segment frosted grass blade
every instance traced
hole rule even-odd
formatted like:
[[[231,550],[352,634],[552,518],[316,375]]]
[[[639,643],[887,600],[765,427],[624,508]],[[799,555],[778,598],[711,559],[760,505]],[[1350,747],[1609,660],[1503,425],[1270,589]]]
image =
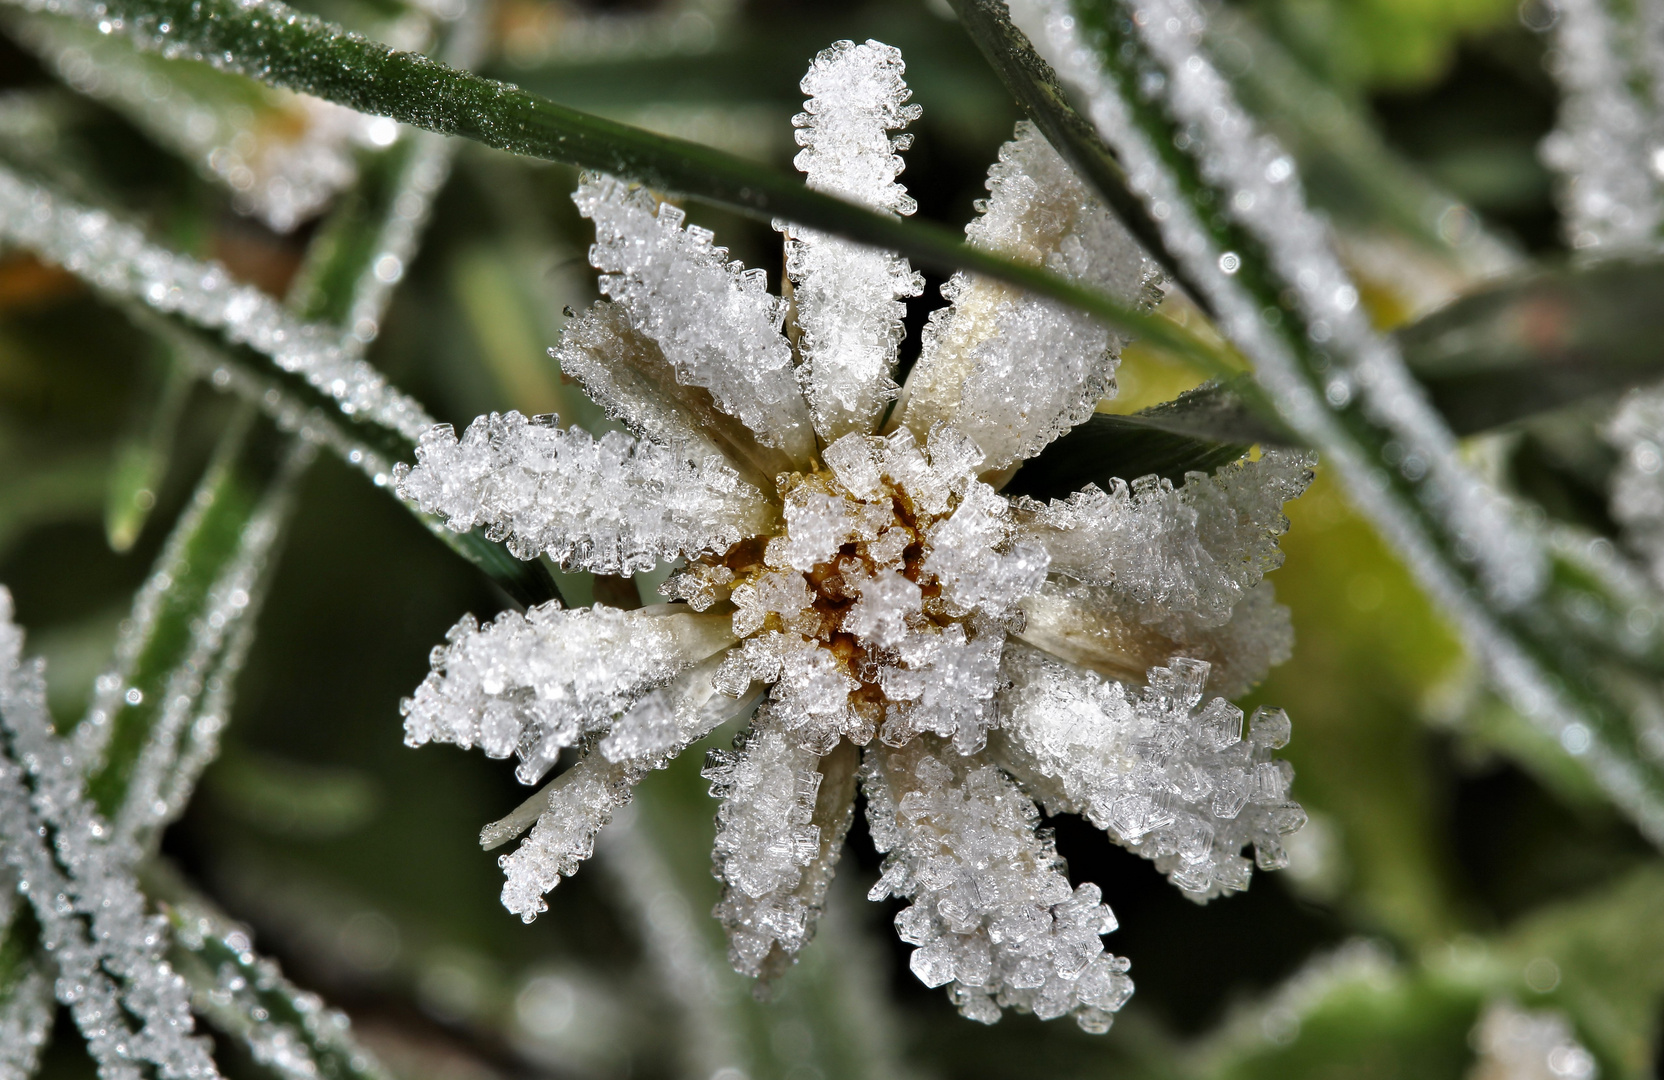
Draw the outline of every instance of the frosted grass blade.
[[[157,491],[165,478],[172,451],[173,437],[195,378],[163,348],[158,348],[148,377],[150,384],[141,396],[134,424],[118,445],[109,478],[105,515],[106,534],[112,550],[122,553],[130,549],[142,531],[155,504]]]
[[[124,30],[140,46],[173,57],[193,57],[280,86],[440,133],[459,135],[501,149],[623,176],[769,220],[778,219],[898,252],[920,266],[943,270],[964,269],[1008,281],[1080,308],[1111,325],[1168,349],[1211,375],[1229,374],[1230,359],[1167,319],[1143,313],[1049,273],[966,245],[953,231],[919,222],[903,222],[811,190],[794,177],[694,143],[665,137],[573,110],[512,86],[460,71],[427,57],[393,50],[271,0],[250,3],[210,0],[6,0],[32,10],[70,16]]]

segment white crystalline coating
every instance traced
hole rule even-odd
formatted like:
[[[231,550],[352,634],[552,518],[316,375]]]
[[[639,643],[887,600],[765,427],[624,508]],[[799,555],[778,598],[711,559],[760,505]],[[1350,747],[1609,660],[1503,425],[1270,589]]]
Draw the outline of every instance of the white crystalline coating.
[[[283,371],[298,375],[331,400],[345,415],[392,429],[413,442],[435,424],[418,403],[389,386],[381,374],[349,352],[330,329],[295,319],[283,306],[255,287],[236,283],[223,266],[178,254],[148,242],[141,231],[101,211],[87,208],[0,167],[0,240],[23,247],[73,274],[104,295],[120,300],[137,300],[162,313],[173,313],[266,355]]]
[[[842,670],[833,654],[818,641],[796,632],[767,630],[745,639],[741,647],[732,651],[717,677],[720,686],[743,686],[752,681],[771,683],[770,704],[782,730],[792,735],[800,746],[818,755],[831,752],[842,737],[862,746],[871,739],[876,729],[876,714],[853,703],[850,695],[861,686],[858,680]]]
[[[755,704],[762,692],[761,686],[744,688],[737,697],[720,692],[714,679],[726,656],[717,653],[664,686],[645,695],[617,720],[597,748],[608,761],[656,765],[701,738],[732,717],[741,715]]]
[[[523,560],[545,554],[564,566],[598,573],[631,574],[652,568],[658,561],[719,551],[768,526],[775,514],[762,495],[717,457],[690,460],[680,452],[615,431],[595,439],[580,428],[557,428],[552,417],[531,420],[516,412],[478,417],[459,440],[449,425],[438,425],[421,436],[414,469],[402,463],[394,469],[399,495],[442,517],[455,533],[481,526]]]
[[[1071,1013],[1088,1032],[1103,1032],[1133,991],[1125,960],[1105,953],[1100,936],[1115,929],[1115,920],[1095,884],[1072,888],[1048,832],[1037,832],[1038,810],[998,767],[972,762],[920,738],[906,748],[869,751],[862,773],[874,846],[886,854],[882,877],[869,893],[870,900],[899,895],[913,902],[895,918],[901,939],[917,946],[909,966],[926,986],[944,986],[963,1015],[987,1024],[999,1020],[1002,1005],[1050,1019]]]
[[[481,628],[471,615],[463,617],[447,634],[447,644],[434,648],[430,673],[411,697],[401,702],[407,746],[446,741],[467,748],[478,745],[491,757],[519,756],[521,782],[534,784],[554,763],[563,747],[575,745],[582,736],[603,730],[650,691],[722,649],[733,640],[723,617],[620,610],[601,606],[563,611],[556,600],[517,613],[509,610]]]
[[[1557,1008],[1527,1010],[1508,1000],[1500,999],[1489,1004],[1481,1015],[1468,1040],[1477,1053],[1477,1059],[1467,1075],[1467,1080],[1597,1080],[1601,1072],[1596,1059],[1579,1041],[1568,1017]]]
[[[1089,584],[1112,585],[1123,595],[1168,614],[1196,613],[1205,625],[1222,625],[1243,596],[1283,562],[1277,540],[1289,527],[1281,506],[1303,492],[1313,478],[1311,454],[1268,449],[1258,461],[1239,461],[1211,475],[1193,471],[1178,490],[1167,480],[1148,475],[1129,484],[1117,478],[1108,494],[1095,485],[1037,510],[1025,530],[1050,553],[1052,571]]]
[[[995,694],[1003,684],[999,663],[1006,636],[1004,630],[991,622],[977,623],[974,636],[968,635],[964,624],[954,623],[934,633],[913,633],[898,650],[903,663],[882,670],[879,681],[890,703],[887,720],[879,735],[886,744],[900,746],[926,731],[950,740],[960,755],[977,754],[986,743],[988,730],[998,722]]]
[[[978,611],[997,618],[1011,613],[1022,599],[1038,590],[1046,579],[1050,557],[1043,546],[1023,539],[1010,540],[1014,531],[1009,502],[984,483],[972,482],[952,516],[942,519],[927,531],[924,569],[940,581],[943,598],[958,612]]]
[[[1594,0],[1551,0],[1555,62],[1552,70],[1561,91],[1557,127],[1540,145],[1542,160],[1561,175],[1559,196],[1569,243],[1575,249],[1654,249],[1664,212],[1656,154],[1664,147],[1664,130],[1660,130],[1659,103],[1639,87],[1651,83],[1654,95],[1664,91],[1658,84],[1659,14],[1654,3],[1642,2],[1632,17],[1643,27],[1621,26],[1610,5]],[[1632,63],[1629,57],[1638,51],[1656,70]]]
[[[786,263],[803,361],[798,373],[818,435],[828,443],[850,432],[870,433],[897,389],[891,377],[903,333],[904,298],[919,295],[924,282],[903,257],[777,221],[786,238]],[[891,214],[910,215],[917,207],[896,179],[904,166],[899,154],[911,137],[889,135],[919,117],[920,107],[906,104],[910,94],[902,78],[904,66],[898,49],[870,40],[861,45],[844,40],[819,53],[800,85],[809,98],[794,122],[801,151],[793,161],[806,175],[808,186]]]
[[[52,981],[34,960],[26,960],[9,976],[10,984],[0,1001],[0,1076],[8,1080],[22,1080],[35,1074],[41,1052],[48,1039],[55,1012]],[[9,929],[9,921],[0,924]]]
[[[728,261],[726,249],[713,246],[711,232],[694,225],[683,228],[684,212],[667,203],[657,205],[647,192],[604,176],[585,178],[573,196],[581,214],[595,222],[597,239],[590,251],[590,262],[601,271],[600,290],[627,310],[634,328],[659,346],[680,381],[708,389],[719,407],[748,426],[763,444],[780,449],[796,462],[807,462],[814,452],[814,434],[793,367],[790,344],[781,332],[785,303],[767,293],[766,272]]]
[[[0,722],[5,744],[0,767],[0,850],[30,901],[42,931],[42,943],[57,965],[56,994],[76,1019],[103,1080],[140,1080],[140,1062],[151,1062],[161,1075],[184,1080],[218,1080],[206,1041],[194,1036],[186,984],[164,959],[168,940],[164,921],[147,913],[144,900],[128,868],[134,860],[132,846],[111,838],[111,830],[89,802],[69,747],[53,733],[45,701],[44,666],[22,659],[23,634],[12,621],[12,596],[0,587]]]
[[[702,775],[711,782],[711,796],[722,800],[718,810],[713,872],[724,884],[723,896],[714,912],[728,930],[730,961],[737,972],[755,977],[761,975],[772,950],[794,955],[812,934],[815,910],[796,894],[806,870],[822,852],[822,831],[813,821],[822,778],[817,768],[821,757],[799,747],[797,740],[769,721],[773,706],[760,711],[749,731],[736,740],[733,751],[710,751]]]
[[[595,838],[617,809],[631,802],[634,786],[651,768],[631,763],[614,763],[592,752],[561,776],[564,783],[550,792],[548,804],[525,840],[511,853],[498,858],[506,879],[500,896],[503,907],[529,924],[548,907],[543,897],[564,878],[572,876],[593,853]]]
[[[1280,869],[1288,862],[1280,838],[1305,824],[1305,812],[1288,798],[1293,768],[1269,753],[1289,740],[1289,720],[1280,709],[1257,709],[1244,738],[1242,711],[1219,697],[1202,701],[1209,664],[1180,657],[1147,673],[1147,688],[1141,692],[1033,650],[1014,645],[1006,653],[1004,670],[1012,685],[1001,697],[1005,754],[1019,776],[1036,777],[1038,792],[1053,812],[1079,812],[1123,846],[1148,859],[1190,898],[1199,902],[1247,888],[1251,867],[1241,850],[1252,843],[1261,869]]]
[[[225,77],[204,77],[169,60],[137,51],[129,40],[61,19],[38,17],[13,21],[12,28],[72,89],[115,107],[163,145],[171,148],[229,189],[236,210],[256,216],[277,232],[288,232],[326,207],[335,195],[358,180],[357,155],[378,145],[377,137],[392,123],[307,95],[266,87],[227,87]]]
[[[1115,391],[1114,373],[1123,339],[1081,312],[999,283],[958,273],[942,289],[950,305],[933,313],[924,333],[921,356],[907,383],[902,421],[921,435],[937,422],[950,422],[985,451],[988,469],[1001,469],[1033,456],[1067,430],[1089,418],[1099,400]],[[966,228],[969,242],[1048,269],[1132,304],[1153,302],[1155,272],[1133,240],[1032,125],[1025,120],[990,171],[982,215]]]
[[[1610,505],[1614,518],[1623,526],[1625,543],[1644,558],[1655,582],[1664,588],[1664,390],[1649,388],[1631,392],[1624,399],[1605,431],[1606,439],[1618,452],[1621,459],[1612,479]]]

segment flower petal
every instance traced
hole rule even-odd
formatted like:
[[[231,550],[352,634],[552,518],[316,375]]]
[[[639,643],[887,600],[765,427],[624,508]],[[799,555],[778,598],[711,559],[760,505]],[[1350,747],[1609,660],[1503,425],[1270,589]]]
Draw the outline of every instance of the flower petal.
[[[812,938],[853,812],[858,750],[844,741],[823,757],[801,749],[794,738],[771,722],[765,707],[732,751],[712,751],[703,775],[712,782],[711,794],[723,800],[717,814],[716,871],[725,888],[715,912],[729,934],[731,964],[738,973],[767,978],[780,974]]]
[[[706,388],[719,408],[746,424],[764,445],[780,449],[799,464],[810,462],[816,447],[808,409],[796,382],[790,345],[781,331],[786,304],[766,291],[766,272],[726,260],[727,249],[712,246],[712,233],[696,226],[682,227],[684,212],[668,203],[655,205],[652,195],[607,176],[586,176],[573,196],[581,214],[594,221],[598,238],[590,250],[591,263],[601,271],[600,290],[626,310],[636,331],[656,343],[682,383]]]
[[[909,377],[898,416],[921,437],[938,421],[952,423],[984,449],[988,470],[1001,470],[1034,455],[1065,431],[1089,417],[1100,399],[1114,392],[1114,372],[1124,338],[1080,312],[998,282],[959,273],[942,288],[951,305],[934,312],[924,332],[922,355]],[[1155,271],[1135,242],[1026,120],[1003,148],[987,179],[991,197],[979,205],[984,213],[965,230],[971,243],[1047,268],[1131,302],[1154,302]]]
[[[1304,811],[1287,797],[1294,770],[1269,752],[1288,741],[1289,720],[1281,710],[1262,708],[1255,713],[1243,738],[1243,712],[1217,696],[1203,703],[1209,664],[1180,657],[1147,673],[1148,688],[1142,692],[1016,645],[1007,651],[1005,670],[1013,685],[1001,697],[1005,717],[1001,742],[1005,763],[1021,778],[1028,779],[1052,812],[1080,812],[1124,847],[1149,859],[1192,899],[1200,902],[1246,888],[1252,868],[1239,852],[1251,843],[1263,870],[1286,864],[1280,838],[1305,824]]]
[[[394,471],[400,495],[446,520],[447,527],[458,533],[485,524],[492,539],[506,539],[511,552],[524,560],[546,554],[564,566],[598,573],[631,574],[652,568],[659,561],[723,550],[744,537],[767,529],[777,514],[762,494],[715,456],[692,460],[683,452],[612,431],[596,440],[580,428],[556,428],[553,417],[530,420],[515,411],[476,418],[459,441],[448,424],[433,428],[420,439],[414,469],[402,463]]]
[[[432,670],[410,699],[401,702],[407,746],[444,741],[468,748],[478,744],[491,758],[519,754],[521,782],[534,784],[554,763],[563,747],[574,745],[582,735],[601,731],[649,692],[726,647],[734,641],[727,617],[664,612],[666,607],[628,611],[601,606],[565,611],[553,600],[520,613],[509,611],[481,628],[470,614],[457,623],[431,657]]]
[[[776,227],[786,234],[786,264],[804,361],[798,372],[818,435],[828,443],[848,433],[870,434],[898,389],[892,379],[899,344],[903,336],[904,298],[920,294],[924,282],[903,257],[776,221]],[[895,179],[904,166],[898,152],[911,141],[910,136],[889,136],[919,116],[919,106],[905,104],[911,94],[901,76],[905,69],[898,49],[870,40],[862,45],[843,40],[818,54],[800,87],[811,96],[794,122],[802,150],[794,160],[810,187],[901,216],[913,213],[917,206]]]
[[[1115,919],[1094,884],[1071,888],[1048,833],[1037,833],[1039,814],[1034,804],[999,768],[969,760],[925,737],[902,749],[869,749],[862,776],[873,843],[886,856],[883,875],[868,897],[902,896],[914,902],[895,919],[900,937],[918,947],[910,960],[914,973],[929,986],[949,985],[949,996],[967,1017],[992,1024],[1004,1005],[1048,1019],[1071,1013],[1087,1031],[1102,1032],[1133,991],[1126,961],[1104,953],[1100,936],[1115,929]]]

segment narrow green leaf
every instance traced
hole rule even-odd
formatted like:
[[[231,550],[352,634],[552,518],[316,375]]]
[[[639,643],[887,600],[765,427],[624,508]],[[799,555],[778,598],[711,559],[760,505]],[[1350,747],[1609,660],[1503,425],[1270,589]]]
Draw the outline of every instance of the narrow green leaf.
[[[29,0],[29,6],[124,28],[139,46],[174,56],[192,56],[260,80],[441,133],[461,136],[504,150],[614,174],[763,218],[776,217],[904,254],[921,266],[942,271],[962,269],[998,278],[1070,304],[1193,363],[1208,376],[1234,374],[1232,360],[1205,341],[1162,317],[1135,310],[1051,273],[965,244],[956,233],[940,226],[888,217],[807,188],[800,179],[685,140],[664,137],[565,107],[512,86],[455,69],[424,56],[393,50],[294,10],[276,0],[240,4],[229,0]]]
[[[160,787],[189,708],[205,689],[205,676],[239,620],[252,616],[257,582],[275,538],[275,520],[263,528],[255,524],[262,518],[279,518],[300,462],[254,428],[255,413],[246,407],[233,419],[193,497],[135,603],[111,668],[100,678],[88,716],[77,733],[78,745],[98,750],[89,754],[88,792],[99,811],[121,828],[129,817],[135,777]],[[151,745],[157,738],[167,741],[159,757]],[[157,792],[147,791],[140,797],[153,801]]]
[[[1006,487],[1007,492],[1043,499],[1062,498],[1092,482],[1106,489],[1115,478],[1128,481],[1153,474],[1180,485],[1189,471],[1209,472],[1242,456],[1252,444],[1300,445],[1281,425],[1268,424],[1247,409],[1236,390],[1244,383],[1239,379],[1230,386],[1209,383],[1174,400],[1130,415],[1097,413],[1047,446],[1038,456],[1025,463]]]
[[[1397,333],[1408,365],[1457,434],[1472,434],[1664,377],[1664,352],[1657,345],[1664,332],[1664,261],[1611,260],[1584,267],[1545,272],[1484,287]]]
[[[136,325],[170,342],[183,361],[189,363],[209,385],[253,404],[279,425],[325,447],[363,473],[377,486],[393,494],[389,479],[392,462],[413,459],[415,446],[399,433],[359,417],[342,414],[336,402],[299,377],[280,370],[246,347],[225,345],[211,335],[172,316],[161,315],[136,305],[125,305]],[[548,567],[541,561],[521,561],[478,531],[456,534],[438,519],[400,501],[436,538],[480,569],[519,605],[528,606],[561,596]]]
[[[139,536],[154,507],[158,491],[167,472],[175,431],[196,378],[162,348],[154,359],[148,387],[140,394],[133,426],[118,445],[110,476],[105,513],[106,533],[112,550],[127,552]]]
[[[282,1077],[314,1076],[324,1080],[393,1080],[389,1071],[354,1036],[348,1018],[286,979],[275,961],[256,952],[249,931],[231,920],[208,899],[191,888],[170,865],[158,860],[146,865],[142,880],[147,893],[160,900],[174,935],[169,959],[191,987],[193,1008],[223,1033],[241,1042],[256,1062]]]

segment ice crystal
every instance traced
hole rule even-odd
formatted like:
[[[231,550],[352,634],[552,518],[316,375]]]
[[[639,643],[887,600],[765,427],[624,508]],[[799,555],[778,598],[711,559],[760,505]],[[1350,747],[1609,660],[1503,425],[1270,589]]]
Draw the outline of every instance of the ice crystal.
[[[814,450],[814,433],[793,372],[791,346],[781,332],[785,304],[767,292],[766,273],[728,260],[726,249],[713,246],[711,232],[697,226],[683,227],[685,212],[609,177],[586,178],[574,196],[581,214],[595,222],[597,239],[590,252],[591,261],[601,272],[600,291],[626,308],[633,328],[656,343],[682,382],[706,388],[721,409],[745,423],[764,444],[784,451],[795,461],[806,461]]]
[[[211,1080],[218,1076],[205,1041],[195,1036],[185,983],[164,958],[167,936],[164,920],[150,914],[128,868],[133,861],[129,843],[117,838],[86,797],[84,783],[66,744],[53,733],[46,707],[43,664],[22,659],[23,634],[12,622],[11,594],[0,587],[0,721],[7,753],[0,756],[0,818],[4,856],[41,925],[42,941],[57,966],[56,992],[59,1001],[69,1007],[104,1080],[140,1080],[142,1062],[151,1063],[162,1075],[188,1080]]]
[[[437,426],[421,436],[414,469],[401,464],[394,473],[400,495],[442,518],[453,531],[464,532],[479,525],[523,560],[546,554],[564,566],[597,572],[630,574],[651,568],[660,560],[722,550],[765,525],[773,514],[760,494],[717,457],[691,461],[675,451],[616,431],[595,439],[580,428],[560,428],[556,417],[527,418],[517,412],[480,417],[458,438],[448,425]]]
[[[1277,836],[1299,824],[1284,770],[1260,752],[1277,741],[1270,711],[1241,745],[1186,743],[1209,662],[1219,690],[1240,693],[1289,653],[1290,622],[1262,577],[1278,565],[1283,504],[1311,480],[1307,457],[1278,451],[1184,484],[1129,478],[1046,505],[1000,494],[999,483],[1092,409],[1111,385],[1118,339],[1090,319],[986,280],[958,278],[906,391],[902,418],[878,430],[899,335],[900,259],[786,227],[794,306],[780,303],[674,209],[612,180],[588,178],[576,198],[598,229],[593,256],[609,298],[570,321],[554,354],[600,405],[642,439],[589,437],[513,418],[481,417],[460,442],[445,428],[430,435],[402,490],[462,529],[485,523],[524,555],[587,553],[625,529],[639,561],[600,564],[628,570],[680,557],[657,614],[535,608],[488,625],[460,622],[407,711],[412,743],[437,739],[523,756],[522,780],[540,779],[562,748],[579,747],[579,761],[481,836],[487,848],[532,831],[503,863],[505,906],[529,921],[546,907],[542,896],[590,856],[596,835],[649,772],[761,698],[754,721],[705,771],[720,802],[714,860],[733,967],[766,981],[788,966],[812,937],[853,806],[860,746],[873,836],[889,856],[880,890],[914,900],[897,927],[915,945],[914,970],[983,1022],[1010,1006],[1102,1031],[1131,991],[1125,964],[1102,952],[1113,921],[1094,884],[1070,885],[1031,798],[1093,815],[1199,898],[1247,884],[1243,845],[1257,844],[1263,866],[1281,862]],[[1142,255],[1052,149],[1027,125],[1003,151],[972,240],[1140,301],[1151,281]],[[895,132],[913,116],[894,49],[843,42],[820,54],[806,79],[799,162],[814,186],[892,213],[906,212]],[[1023,753],[1019,733],[1048,749],[1065,737],[1047,727],[1118,701],[1113,718],[1068,729],[1070,759]],[[534,443],[612,441],[613,456],[547,452]],[[1128,773],[1107,817],[1085,792],[1105,793],[1122,763]],[[1144,828],[1132,828],[1130,795],[1144,799]],[[1217,699],[1200,710],[1210,723],[1232,708]],[[803,351],[794,377],[787,338]]]
[[[895,918],[899,935],[916,947],[909,966],[927,986],[949,986],[948,994],[965,1016],[988,1024],[998,1019],[1002,1005],[1049,1019],[1072,1013],[1086,1031],[1103,1032],[1132,992],[1126,961],[1105,953],[1100,938],[1117,927],[1095,884],[1072,888],[1048,831],[1037,830],[1038,810],[997,766],[976,763],[922,738],[905,748],[871,751],[863,773],[874,845],[886,855],[883,874],[868,896],[875,900],[894,895],[913,901]]]
[[[402,702],[407,746],[446,741],[467,748],[477,745],[491,758],[518,754],[522,783],[535,783],[553,765],[562,749],[576,744],[582,736],[610,727],[612,721],[648,693],[731,642],[721,617],[624,611],[601,606],[566,611],[554,600],[520,613],[507,611],[482,628],[469,614],[447,633],[448,644],[433,650],[432,671],[411,697]]]
[[[938,422],[948,422],[974,440],[985,454],[988,469],[1002,469],[1034,455],[1061,434],[1088,418],[1101,398],[1115,393],[1114,372],[1124,339],[1078,311],[1000,283],[958,273],[942,289],[950,305],[933,314],[924,334],[923,350],[907,386],[903,421],[922,435]],[[1137,245],[1031,124],[1024,121],[988,176],[989,199],[979,204],[983,214],[965,229],[970,242],[1047,268],[1132,303],[1151,301],[1155,273]]]
[[[1293,769],[1269,753],[1289,740],[1289,720],[1280,710],[1262,708],[1253,715],[1244,739],[1242,711],[1219,697],[1202,702],[1209,664],[1181,657],[1149,672],[1142,693],[1029,648],[1014,647],[1005,654],[1005,673],[1012,686],[1002,698],[1004,758],[1038,791],[1051,812],[1080,812],[1127,848],[1150,860],[1188,896],[1199,901],[1247,888],[1250,866],[1240,851],[1252,843],[1260,867],[1279,870],[1288,862],[1280,838],[1304,825],[1305,813],[1287,798]]]
[[[786,235],[786,263],[803,361],[798,373],[817,433],[828,443],[847,433],[870,431],[897,389],[891,377],[905,312],[901,299],[920,294],[924,282],[903,257],[779,222]],[[919,117],[921,107],[909,104],[900,51],[872,40],[860,45],[844,40],[818,54],[800,88],[810,96],[794,123],[802,150],[794,160],[811,187],[894,214],[910,215],[917,206],[895,179],[904,166],[898,153],[911,143],[911,136],[889,136]]]

